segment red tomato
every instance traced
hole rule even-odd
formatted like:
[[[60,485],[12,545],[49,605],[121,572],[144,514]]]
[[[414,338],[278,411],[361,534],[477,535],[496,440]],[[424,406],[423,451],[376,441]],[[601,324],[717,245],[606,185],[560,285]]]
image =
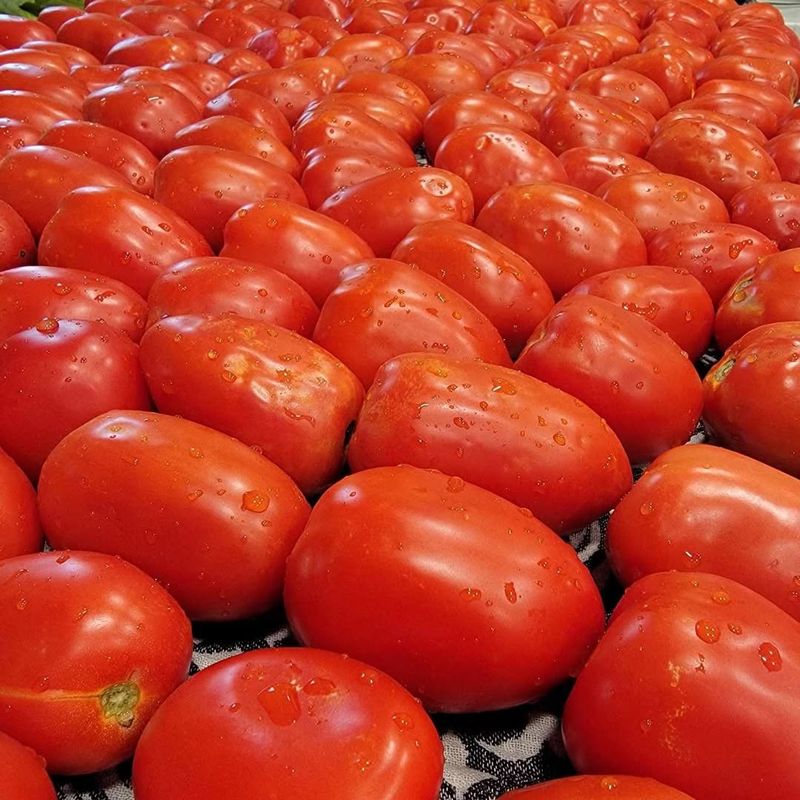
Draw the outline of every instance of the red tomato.
[[[292,143],[292,131],[286,119],[270,100],[252,91],[239,87],[228,89],[207,102],[204,111],[204,116],[208,118],[216,116],[232,116],[240,118],[257,127],[266,129],[272,133],[287,147]]]
[[[698,85],[721,78],[731,80],[752,80],[775,88],[787,95],[790,101],[794,101],[798,91],[798,75],[793,67],[776,59],[753,56],[729,55],[720,56],[696,72]]]
[[[614,22],[592,22],[583,24],[571,22],[570,26],[574,29],[592,32],[601,35],[609,41],[614,49],[614,62],[626,55],[630,55],[639,51],[639,34],[638,25],[627,22],[625,16]],[[588,3],[583,8],[589,8]],[[598,5],[595,0],[594,7]]]
[[[532,116],[538,121],[550,104],[564,93],[565,85],[541,65],[528,63],[513,66],[509,69],[498,72],[486,83],[486,91],[514,105],[522,111]]]
[[[741,274],[752,267],[762,258],[778,251],[774,242],[754,229],[730,223],[701,224],[695,223],[684,223],[666,229],[651,239],[648,245],[648,263],[685,269],[702,283],[716,306],[728,289]]]
[[[480,91],[484,86],[484,80],[480,73],[471,62],[460,56],[450,54],[420,53],[399,58],[387,64],[383,70],[411,81],[420,87],[432,103],[439,99],[456,91]]]
[[[339,81],[335,88],[339,91],[378,94],[389,98],[408,106],[423,122],[430,106],[430,102],[422,90],[412,82],[403,78],[385,72],[352,72]]]
[[[445,138],[436,152],[435,165],[463,178],[471,190],[476,210],[480,210],[496,192],[508,186],[541,182],[567,182],[567,175],[558,158],[541,143],[531,136],[517,129],[497,124],[477,124],[459,128]]]
[[[284,600],[291,628],[302,643],[352,655],[388,672],[433,711],[474,712],[514,706],[540,696],[580,669],[603,631],[604,613],[599,591],[571,546],[523,509],[479,487],[435,471],[403,466],[364,470],[333,485],[317,503],[306,528],[288,560]],[[531,617],[535,617],[536,635],[531,635]],[[348,618],[347,627],[335,622]]]
[[[258,18],[235,10],[223,8],[216,8],[207,13],[197,26],[197,31],[217,40],[226,48],[246,48],[251,39],[262,31],[263,24]]]
[[[289,329],[310,338],[320,312],[306,291],[286,275],[260,263],[219,257],[190,258],[179,262],[155,281],[148,295],[150,310],[148,326],[164,318],[189,314],[212,316],[233,313],[244,318],[263,321]]]
[[[144,329],[147,315],[147,305],[142,298],[126,285],[101,275],[70,269],[35,266],[17,268],[0,274],[0,342],[20,331],[32,327],[45,318],[94,321],[101,322],[126,335],[133,341],[138,341]]]
[[[48,26],[35,20],[23,18],[6,14],[0,14],[0,45],[5,49],[19,47],[30,41],[43,40],[53,40],[56,36]]]
[[[800,131],[784,133],[773,138],[765,145],[766,152],[774,159],[782,180],[794,183],[800,182]]]
[[[124,65],[82,65],[72,68],[71,74],[84,84],[88,94],[98,90],[115,84],[127,67]]]
[[[704,83],[697,88],[697,96],[701,97],[709,95],[736,94],[751,98],[774,112],[779,121],[792,110],[792,100],[774,86],[755,81],[751,79],[737,80],[718,78]]]
[[[350,267],[342,272],[342,281],[323,304],[314,333],[314,341],[341,359],[368,388],[379,366],[388,359],[404,353],[430,351],[464,359],[473,358],[510,367],[510,359],[501,336],[484,314],[445,284],[428,274],[401,262],[388,259],[374,259]]]
[[[289,202],[278,200],[271,200],[246,206],[234,215],[226,226],[221,256],[258,261],[286,274],[303,287],[320,306],[339,281],[339,273],[343,267],[374,255],[369,246],[355,233],[343,225],[328,217]]]
[[[569,149],[561,153],[559,159],[567,175],[567,182],[580,189],[594,194],[612,178],[658,172],[658,170],[645,160],[619,150],[583,146]]]
[[[590,25],[594,27],[597,23],[606,24],[614,24],[636,33],[638,28],[638,23],[644,20],[635,20],[624,4],[608,2],[604,0],[579,0],[579,2],[567,4],[572,6],[569,16],[569,25]]]
[[[63,120],[80,118],[80,112],[73,106],[43,96],[35,93],[21,90],[2,90],[0,94],[0,118],[9,119],[23,123],[38,130],[40,135],[56,123]]]
[[[255,94],[265,101],[264,105],[281,114],[287,122],[286,127],[294,125],[303,113],[309,102],[324,95],[324,91],[309,78],[299,75],[290,68],[254,72],[235,79],[231,83],[231,88],[220,96],[228,98],[227,105],[235,102],[235,107],[240,106],[246,108],[247,95]],[[228,110],[215,110],[216,114],[235,113]],[[236,112],[237,116],[253,117],[242,112]],[[255,102],[250,97],[250,106]]]
[[[228,84],[230,79],[228,74],[210,64],[203,64],[191,62],[175,62],[165,65],[163,72],[171,74],[179,74],[191,80],[207,99],[211,99],[224,91]]]
[[[134,5],[122,13],[120,17],[136,25],[147,34],[164,36],[190,30],[195,26],[190,16],[176,8],[172,8],[166,5],[148,4],[146,5]]]
[[[797,48],[771,39],[759,39],[747,37],[736,42],[732,42],[725,45],[718,51],[718,58],[730,55],[736,55],[742,57],[761,57],[782,62],[790,66],[800,75],[800,53]]]
[[[625,56],[617,61],[617,67],[634,70],[651,79],[662,89],[671,106],[693,96],[695,88],[694,65],[691,55],[680,47],[659,47],[640,53]]]
[[[756,128],[762,135],[750,138],[761,145],[767,138],[775,135],[779,128],[779,118],[772,110],[754,98],[735,93],[701,94],[674,107],[676,112],[692,111],[701,113],[699,119],[709,119],[716,122],[716,114],[723,115],[723,124],[748,134],[751,128]],[[714,116],[708,116],[702,112],[713,112]]]
[[[482,5],[472,18],[469,25],[468,32],[490,34],[505,38],[513,39],[518,38],[537,45],[545,36],[541,28],[521,11],[502,2],[496,0]]]
[[[798,706],[786,700],[799,679],[800,627],[790,616],[746,587],[728,579],[699,573],[658,573],[636,582],[616,608],[609,628],[575,684],[566,706],[562,729],[570,759],[580,771],[633,771],[662,781],[703,800],[747,800],[755,796],[794,797],[800,790],[800,778],[795,768],[800,752],[795,738],[784,740],[784,732],[798,725]],[[733,730],[748,731],[745,737],[731,736]]]
[[[145,297],[153,281],[177,261],[190,257],[212,255],[211,250],[205,239],[177,214],[164,205],[130,189],[92,186],[72,192],[65,198],[43,232],[39,245],[39,261],[50,266],[86,269],[121,281]]]
[[[719,447],[695,445],[675,448],[662,455],[653,463],[615,510],[608,528],[608,553],[616,575],[627,586],[644,575],[671,570],[690,571],[701,569],[739,582],[762,595],[800,620],[800,563],[795,546],[797,525],[800,521],[800,481],[750,458]]]
[[[119,42],[110,49],[103,61],[108,64],[125,64],[131,66],[143,65],[157,67],[161,67],[169,63],[190,60],[194,55],[194,47],[188,42],[175,36],[152,35],[131,37]]]
[[[41,136],[41,130],[33,126],[23,122],[6,117],[0,119],[0,159],[8,153],[14,150],[37,143]]]
[[[36,494],[24,472],[10,456],[0,449],[0,561],[16,556],[36,552],[42,549],[43,538],[37,506]],[[4,759],[0,756],[0,790],[5,788],[4,780],[9,779],[3,773]],[[27,796],[19,795],[17,800],[28,800]],[[0,752],[3,743],[0,737]]]
[[[62,58],[69,64],[72,73],[77,66],[86,65],[99,66],[100,62],[97,58],[87,51],[80,47],[75,46],[58,41],[37,40],[25,43],[21,48],[34,52],[47,53],[54,54]]]
[[[60,26],[67,20],[85,13],[83,9],[72,6],[54,6],[46,7],[38,14],[38,21],[45,24],[55,32],[57,32]]]
[[[703,419],[712,436],[725,446],[743,453],[796,476],[800,475],[800,444],[797,421],[800,416],[797,393],[794,389],[794,376],[800,356],[800,321],[764,325],[750,331],[732,345],[707,375],[704,384],[705,395]],[[771,413],[763,414],[763,397],[769,397]]]
[[[245,48],[224,48],[210,56],[207,63],[224,71],[234,78],[262,70],[270,69],[269,63],[261,56]]]
[[[753,267],[742,273],[736,283],[731,286],[719,304],[714,333],[719,347],[726,349],[747,332],[761,325],[777,322],[800,320],[800,249],[791,249],[783,253],[761,258]]]
[[[614,178],[598,189],[597,196],[622,212],[634,223],[647,242],[661,231],[679,224],[695,222],[722,223],[730,222],[727,208],[720,198],[704,186],[693,180],[663,172],[619,176]]]
[[[263,30],[249,41],[248,48],[260,55],[272,66],[277,68],[291,65],[304,58],[312,57],[318,54],[321,47],[314,37],[302,30],[294,27],[271,27]]]
[[[420,354],[411,354],[392,359],[379,369],[362,410],[349,449],[349,462],[354,471],[385,465],[404,464],[436,469],[458,476],[529,509],[548,526],[562,533],[581,528],[613,506],[631,486],[631,469],[621,443],[601,418],[578,400],[561,391],[520,372],[488,364]]]
[[[31,231],[23,218],[12,205],[0,199],[0,271],[32,263],[36,255],[36,248]]]
[[[86,92],[84,86],[75,78],[59,70],[48,67],[16,62],[17,63],[0,63],[0,91],[15,90],[29,91],[72,107],[80,108]]]
[[[469,35],[460,33],[439,32],[428,32],[418,39],[409,52],[413,54],[433,53],[454,55],[460,57],[469,62],[474,66],[485,81],[489,79],[502,68],[502,64],[491,48],[484,42]]]
[[[282,470],[237,440],[187,420],[150,413],[116,411],[96,418],[63,440],[47,460],[38,488],[42,519],[50,544],[59,549],[77,547],[121,556],[156,578],[194,619],[236,619],[265,611],[280,599],[286,559],[308,518],[309,506],[294,483]]]
[[[292,477],[304,492],[311,493],[323,487],[337,476],[342,464],[348,428],[353,424],[363,401],[363,389],[351,371],[325,350],[291,331],[231,314],[210,320],[196,316],[168,317],[150,328],[142,339],[141,362],[154,399],[161,412],[178,414],[234,436],[262,452]]]
[[[715,102],[709,103],[703,101],[723,99],[738,100],[737,95],[721,95],[717,97],[699,99],[697,103],[693,100],[679,104],[657,122],[654,132],[656,136],[677,122],[685,120],[713,123],[724,128],[732,128],[756,143],[762,145],[766,145],[767,139],[761,130],[755,125],[741,117],[730,115],[735,111],[729,105]],[[722,113],[707,106],[726,109],[729,113]],[[736,109],[736,113],[740,113],[743,109]]]
[[[663,27],[659,30],[648,31],[647,35],[643,36],[638,47],[639,52],[645,52],[654,49],[668,48],[672,49],[677,48],[684,50],[689,57],[692,67],[696,71],[715,58],[708,49],[689,42],[678,34]]]
[[[55,124],[40,140],[40,144],[56,147],[76,153],[113,169],[125,177],[132,187],[145,194],[151,194],[153,189],[153,174],[158,162],[151,152],[138,140],[126,134],[100,124],[78,120],[68,120]]]
[[[102,62],[106,57],[109,51],[118,43],[129,38],[142,35],[143,31],[136,25],[108,14],[92,12],[76,17],[63,23],[59,28],[57,38],[59,42],[81,48],[89,53]]]
[[[592,30],[590,26],[582,26],[576,29],[572,26],[565,26],[551,33],[544,40],[545,44],[573,41],[579,44],[585,51],[589,59],[589,68],[596,68],[610,64],[614,57],[614,49],[609,40]]]
[[[800,188],[797,184],[786,181],[757,183],[744,189],[730,199],[731,219],[734,223],[742,224],[757,230],[774,241],[781,250],[797,247],[800,243]]]
[[[591,70],[583,74],[572,84],[572,89],[600,97],[611,97],[646,109],[658,119],[669,110],[670,104],[662,89],[651,79],[633,70],[612,65]]]
[[[192,104],[198,113],[202,113],[208,98],[196,85],[192,80],[176,72],[167,70],[160,66],[134,66],[127,69],[119,77],[119,83],[146,82],[162,83],[175,89],[184,95]],[[179,61],[169,63],[184,63]]]
[[[0,733],[0,791],[6,800],[56,800],[55,790],[46,772],[44,759],[33,751],[5,734]]]
[[[331,20],[316,16],[310,15],[302,18],[296,27],[310,34],[319,44],[322,49],[347,36],[347,32],[336,23]]]
[[[525,66],[531,66],[531,62],[539,62],[550,65],[562,70],[564,74],[564,84],[562,88],[566,89],[572,82],[589,69],[589,57],[585,49],[578,43],[574,41],[564,41],[545,44],[538,47],[526,62]]]
[[[500,800],[605,800],[611,791],[615,800],[693,800],[688,795],[651,779],[616,775],[589,776],[569,777],[510,792],[502,795]]]
[[[200,115],[192,102],[171,86],[152,82],[136,82],[110,86],[93,92],[86,98],[83,108],[85,118],[92,122],[98,122],[127,134],[141,142],[159,159],[170,151],[175,133],[182,128],[198,120]]]
[[[541,183],[527,186],[511,186],[497,193],[485,206],[476,220],[476,226],[527,259],[545,279],[557,298],[587,277],[612,268],[637,265],[647,262],[647,252],[643,239],[633,223],[618,210],[588,193],[563,184]]]
[[[344,64],[348,71],[352,73],[367,70],[380,70],[391,61],[406,55],[408,49],[391,37],[376,33],[356,33],[341,38],[324,48],[323,54],[337,58]]]
[[[329,800],[406,800],[436,800],[442,778],[442,747],[435,728],[416,700],[391,678],[362,663],[338,654],[307,648],[282,648],[253,651],[221,662],[201,672],[171,696],[149,726],[135,755],[134,782],[137,800],[191,800],[209,793],[231,800],[249,800],[276,792],[283,798],[324,796]],[[205,744],[192,732],[198,730],[215,731]],[[265,752],[276,752],[276,759],[262,757]],[[312,739],[318,746],[309,748]]]
[[[0,631],[7,646],[0,653],[1,698],[0,729],[42,754],[50,770],[60,774],[83,774],[110,768],[130,757],[145,725],[159,704],[186,678],[192,650],[191,628],[179,605],[156,582],[123,560],[93,553],[53,552],[21,556],[0,562]]]

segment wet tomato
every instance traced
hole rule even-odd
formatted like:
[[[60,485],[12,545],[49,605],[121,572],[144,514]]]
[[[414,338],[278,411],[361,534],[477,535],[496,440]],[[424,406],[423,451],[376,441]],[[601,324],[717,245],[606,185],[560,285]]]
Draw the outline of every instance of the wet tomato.
[[[559,159],[567,174],[567,182],[580,189],[595,194],[599,188],[613,178],[617,177],[657,172],[657,168],[645,160],[619,150],[584,146],[568,149],[561,153]]]
[[[5,734],[0,733],[0,790],[6,800],[56,800],[55,790],[46,772],[44,759],[33,751]]]
[[[30,482],[23,471],[10,456],[0,449],[0,560],[41,550],[43,539],[37,506],[36,494]],[[0,789],[4,779],[0,776]],[[0,758],[0,770],[4,762]],[[27,800],[21,796],[18,800]]]
[[[606,800],[610,791],[616,800],[693,800],[688,795],[648,778],[613,775],[588,776],[570,777],[510,792],[501,796],[500,800]]]
[[[0,200],[0,271],[29,264],[35,260],[36,248],[31,231],[22,216],[7,202]]]
[[[731,221],[757,230],[775,242],[781,250],[797,247],[800,243],[800,188],[797,184],[786,181],[760,183],[747,187],[732,197],[730,201]]]

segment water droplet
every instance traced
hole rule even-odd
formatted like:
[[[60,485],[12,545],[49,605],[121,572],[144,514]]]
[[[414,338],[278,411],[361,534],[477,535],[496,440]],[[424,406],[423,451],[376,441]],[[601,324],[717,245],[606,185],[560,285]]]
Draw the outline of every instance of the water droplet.
[[[459,477],[455,476],[450,476],[447,481],[446,486],[448,492],[457,493],[461,491],[465,488],[465,481]]]
[[[517,389],[515,385],[504,379],[498,378],[492,378],[492,386],[491,391],[494,393],[498,393],[508,395],[514,395],[517,393]]]
[[[286,727],[295,723],[300,718],[301,709],[296,687],[289,683],[279,683],[268,687],[258,694],[257,699],[266,712],[273,723],[279,726]]]
[[[712,594],[712,600],[716,603],[720,605],[726,605],[730,603],[731,599],[728,593],[723,590],[720,590]]]
[[[557,432],[553,436],[553,441],[558,445],[563,447],[566,443],[566,439],[562,432]]]
[[[251,490],[243,493],[242,498],[241,509],[247,511],[258,513],[263,513],[268,509],[270,502],[269,496],[258,490]]]
[[[189,450],[190,457],[197,459],[203,458],[203,452],[197,448],[191,447]]]
[[[601,788],[605,790],[612,791],[618,788],[618,784],[616,780],[610,777],[603,777],[600,782]]]
[[[476,601],[480,599],[482,595],[481,590],[472,588],[464,588],[459,592],[459,596],[464,600],[469,601]]]
[[[207,358],[210,360],[215,360],[219,355],[218,351],[212,349],[207,352]]]
[[[57,557],[56,562],[56,563],[61,564],[63,564],[70,560],[70,554],[66,553],[63,553]]]
[[[648,516],[650,514],[654,511],[654,505],[651,501],[647,501],[640,506],[640,514],[644,516]]]
[[[697,636],[703,641],[710,644],[716,643],[720,637],[720,631],[718,626],[707,620],[701,620],[696,623],[695,630]]]
[[[230,383],[235,382],[237,378],[236,374],[227,369],[222,371],[222,376],[223,380]]]
[[[28,600],[23,597],[17,600],[16,605],[16,609],[20,611],[25,610],[28,605]]]
[[[758,651],[759,656],[762,663],[767,670],[771,672],[776,672],[782,670],[782,658],[779,651],[775,645],[766,641],[760,645]]]
[[[467,430],[469,426],[468,422],[461,416],[453,417],[453,422],[456,427]]]
[[[72,291],[71,287],[61,282],[57,282],[54,284],[53,291],[58,295],[63,296],[68,294]]]
[[[304,685],[303,690],[306,693],[313,696],[327,696],[336,692],[336,684],[327,678],[317,677],[311,679]]]
[[[59,330],[59,322],[52,318],[46,317],[38,322],[35,327],[38,332],[51,335]]]
[[[513,582],[508,582],[504,584],[504,592],[507,599],[509,603],[513,604],[517,602],[518,596]]]
[[[191,502],[193,502],[200,498],[203,494],[203,490],[197,489],[187,494],[187,499]]]
[[[407,731],[414,728],[414,723],[412,718],[406,714],[398,713],[392,714],[392,720],[397,727],[402,731]]]
[[[240,704],[238,703],[231,703],[228,708],[229,712],[234,713],[236,713],[240,708]]]
[[[729,631],[736,635],[741,635],[743,630],[741,626],[735,623],[728,623],[727,627]]]

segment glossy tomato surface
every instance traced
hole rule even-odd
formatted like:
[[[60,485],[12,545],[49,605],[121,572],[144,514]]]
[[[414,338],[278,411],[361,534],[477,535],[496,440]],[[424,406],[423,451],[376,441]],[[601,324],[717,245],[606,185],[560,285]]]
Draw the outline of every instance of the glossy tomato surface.
[[[588,776],[571,777],[548,782],[502,795],[500,800],[607,800],[610,796],[617,800],[694,800],[686,794],[652,779],[618,775],[586,775]]]
[[[6,800],[56,800],[55,790],[46,772],[44,759],[33,751],[5,734],[0,733],[0,790]]]
[[[774,241],[781,250],[797,247],[800,243],[800,190],[796,184],[788,181],[777,181],[760,183],[742,190],[730,199],[731,218],[732,222],[748,226],[760,232]]]
[[[0,449],[0,560],[20,555],[36,552],[41,549],[43,538],[40,524],[35,491],[24,472],[8,454]]]
[[[559,158],[567,174],[567,182],[576,187],[593,194],[610,180],[616,177],[658,172],[657,168],[643,159],[622,151],[609,148],[581,146],[563,151]]]
[[[30,229],[23,218],[12,205],[4,201],[0,201],[0,253],[0,271],[32,263],[35,257],[35,244]]]

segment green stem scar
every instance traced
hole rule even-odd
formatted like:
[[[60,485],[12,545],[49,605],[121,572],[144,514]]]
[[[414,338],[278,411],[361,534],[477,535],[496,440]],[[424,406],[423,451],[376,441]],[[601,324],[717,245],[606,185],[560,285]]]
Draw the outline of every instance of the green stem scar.
[[[140,700],[140,690],[135,683],[129,681],[111,685],[102,692],[99,698],[104,716],[115,721],[123,728],[131,727],[135,718],[134,711]]]

